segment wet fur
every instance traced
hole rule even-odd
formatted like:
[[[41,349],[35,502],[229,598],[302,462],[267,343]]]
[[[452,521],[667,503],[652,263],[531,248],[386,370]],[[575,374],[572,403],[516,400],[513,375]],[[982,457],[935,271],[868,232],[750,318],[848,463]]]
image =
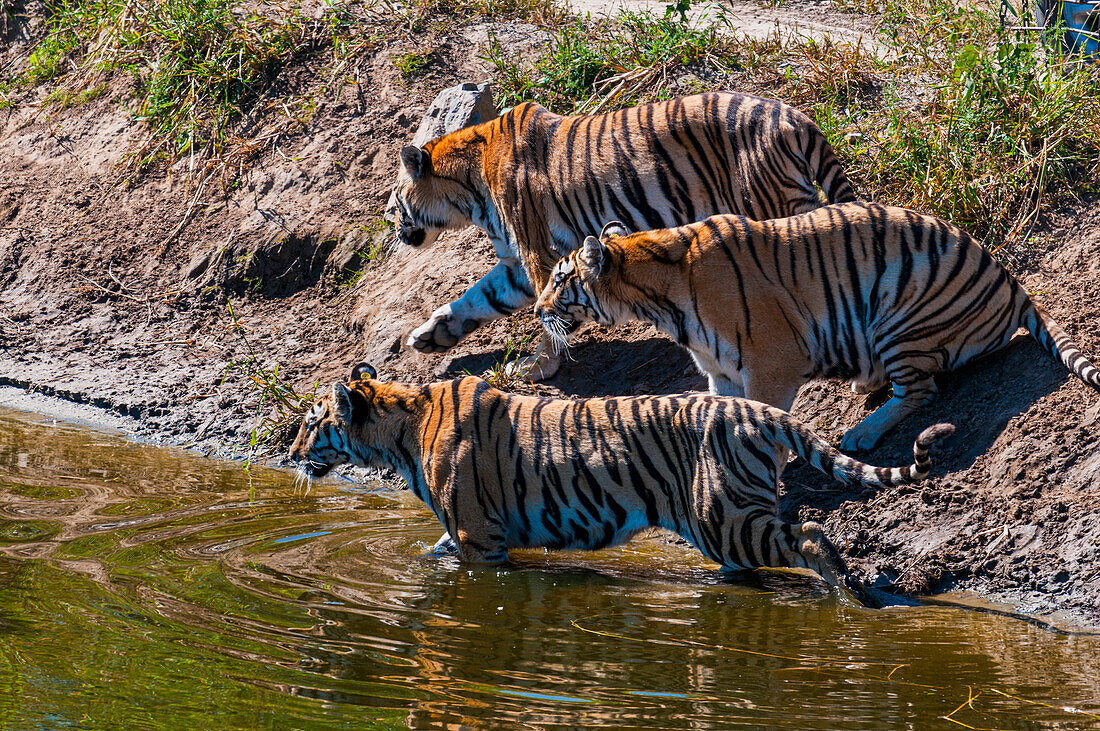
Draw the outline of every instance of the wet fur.
[[[437,546],[452,545],[464,561],[492,563],[506,562],[508,548],[535,547],[595,549],[620,543],[651,525],[677,532],[711,559],[727,567],[808,567],[834,584],[859,587],[817,523],[790,524],[777,519],[775,446],[790,448],[820,470],[844,482],[875,487],[919,481],[929,472],[928,446],[953,430],[942,424],[921,434],[914,447],[915,464],[898,468],[874,468],[841,454],[785,413],[757,402],[701,395],[556,400],[507,394],[474,377],[416,386],[382,382],[371,376],[335,386],[306,416],[288,456],[315,475],[343,463],[384,466],[398,472],[448,531]]]

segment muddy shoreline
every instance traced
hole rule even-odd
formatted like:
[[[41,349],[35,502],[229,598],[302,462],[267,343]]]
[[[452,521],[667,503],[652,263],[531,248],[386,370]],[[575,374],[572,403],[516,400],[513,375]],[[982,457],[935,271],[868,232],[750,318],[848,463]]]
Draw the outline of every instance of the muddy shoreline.
[[[490,78],[480,48],[491,31],[521,54],[545,41],[544,31],[517,23],[476,23],[455,28],[436,41],[438,59],[412,84],[396,72],[392,59],[412,46],[395,41],[356,58],[344,84],[321,88],[323,58],[309,58],[285,72],[282,93],[313,98],[313,116],[282,133],[277,147],[256,157],[233,186],[195,188],[180,169],[151,174],[132,185],[120,184],[117,165],[144,131],[114,100],[123,87],[81,106],[43,111],[31,97],[0,113],[0,387],[0,402],[44,412],[51,396],[73,405],[75,419],[121,428],[142,442],[189,447],[218,458],[246,459],[254,427],[272,409],[255,377],[278,371],[278,379],[303,394],[344,376],[355,362],[370,360],[385,377],[413,382],[483,372],[539,332],[528,312],[485,326],[445,356],[420,356],[403,346],[409,332],[488,270],[494,260],[488,240],[473,229],[444,236],[434,247],[367,259],[361,254],[384,233],[378,223],[395,174],[398,148],[411,134],[437,90],[461,81]],[[955,423],[958,434],[936,453],[933,478],[920,485],[867,493],[846,492],[803,465],[786,470],[781,509],[789,519],[819,519],[855,569],[917,595],[959,590],[1081,626],[1100,628],[1100,398],[1024,336],[1001,354],[941,379],[939,399],[902,424],[867,460],[882,465],[906,460],[915,433],[937,420]],[[1100,357],[1100,203],[1087,199],[1036,224],[1036,248],[1015,273],[1089,356]],[[646,326],[584,332],[563,372],[546,385],[510,384],[516,390],[568,397],[697,391],[706,385],[681,349]],[[835,444],[882,396],[856,396],[840,384],[819,383],[804,388],[792,412]],[[283,125],[274,113],[257,124]]]

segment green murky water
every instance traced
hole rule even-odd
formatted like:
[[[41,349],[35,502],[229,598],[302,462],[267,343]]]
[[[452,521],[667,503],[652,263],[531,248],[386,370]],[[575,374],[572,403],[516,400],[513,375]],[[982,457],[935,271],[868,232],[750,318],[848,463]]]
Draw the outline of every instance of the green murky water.
[[[410,493],[325,481],[304,493],[289,474],[258,470],[249,477],[238,467],[34,418],[0,410],[0,728],[304,728],[354,725],[365,728],[628,727],[718,729],[740,725],[782,728],[963,728],[1100,728],[1100,638],[1054,634],[1009,618],[940,607],[870,610],[849,606],[805,579],[773,573],[757,587],[731,583],[694,553],[653,538],[595,554],[527,552],[510,571],[474,570],[423,553],[441,529]]]

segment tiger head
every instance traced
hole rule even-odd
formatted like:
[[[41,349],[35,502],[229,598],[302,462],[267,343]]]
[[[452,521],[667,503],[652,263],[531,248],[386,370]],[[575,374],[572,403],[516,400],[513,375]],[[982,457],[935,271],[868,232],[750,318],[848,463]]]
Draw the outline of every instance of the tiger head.
[[[434,242],[444,230],[460,228],[471,223],[475,204],[469,187],[460,183],[458,179],[438,167],[460,162],[469,146],[459,144],[449,135],[423,147],[408,145],[402,148],[400,156],[401,163],[397,181],[393,193],[393,217],[399,242],[413,247],[426,246]]]
[[[396,392],[403,387],[377,381],[377,372],[369,365],[362,363],[353,368],[348,385],[338,382],[305,413],[296,437],[288,453],[288,459],[297,466],[299,473],[309,478],[322,476],[336,466],[347,463],[362,466],[385,463],[384,458],[400,429],[402,416],[409,412],[401,407],[404,395]]]
[[[599,238],[588,236],[581,247],[560,260],[555,266],[535,306],[535,313],[541,320],[548,336],[558,349],[564,348],[570,335],[584,322],[593,321],[606,325],[614,325],[619,316],[600,303],[600,295],[605,288],[611,275],[605,242],[608,238],[629,235],[624,223],[613,221],[604,226]]]

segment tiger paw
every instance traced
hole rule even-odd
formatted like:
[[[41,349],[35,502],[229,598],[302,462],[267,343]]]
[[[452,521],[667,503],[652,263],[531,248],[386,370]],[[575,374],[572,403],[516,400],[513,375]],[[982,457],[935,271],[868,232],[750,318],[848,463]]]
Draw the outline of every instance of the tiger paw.
[[[847,432],[842,439],[840,446],[840,450],[850,453],[868,451],[874,449],[881,440],[883,435],[879,430],[863,428],[863,422]]]
[[[426,552],[430,555],[456,555],[458,552],[458,546],[448,533],[444,533],[432,547]]]
[[[450,305],[446,305],[435,312],[431,318],[412,332],[407,342],[408,346],[423,353],[438,353],[447,351],[455,345],[467,334],[475,329],[481,324],[477,320],[470,319],[460,322],[452,313]]]
[[[885,387],[888,384],[884,381],[880,382],[869,382],[851,381],[851,388],[854,393],[858,395],[865,395],[874,393]]]

